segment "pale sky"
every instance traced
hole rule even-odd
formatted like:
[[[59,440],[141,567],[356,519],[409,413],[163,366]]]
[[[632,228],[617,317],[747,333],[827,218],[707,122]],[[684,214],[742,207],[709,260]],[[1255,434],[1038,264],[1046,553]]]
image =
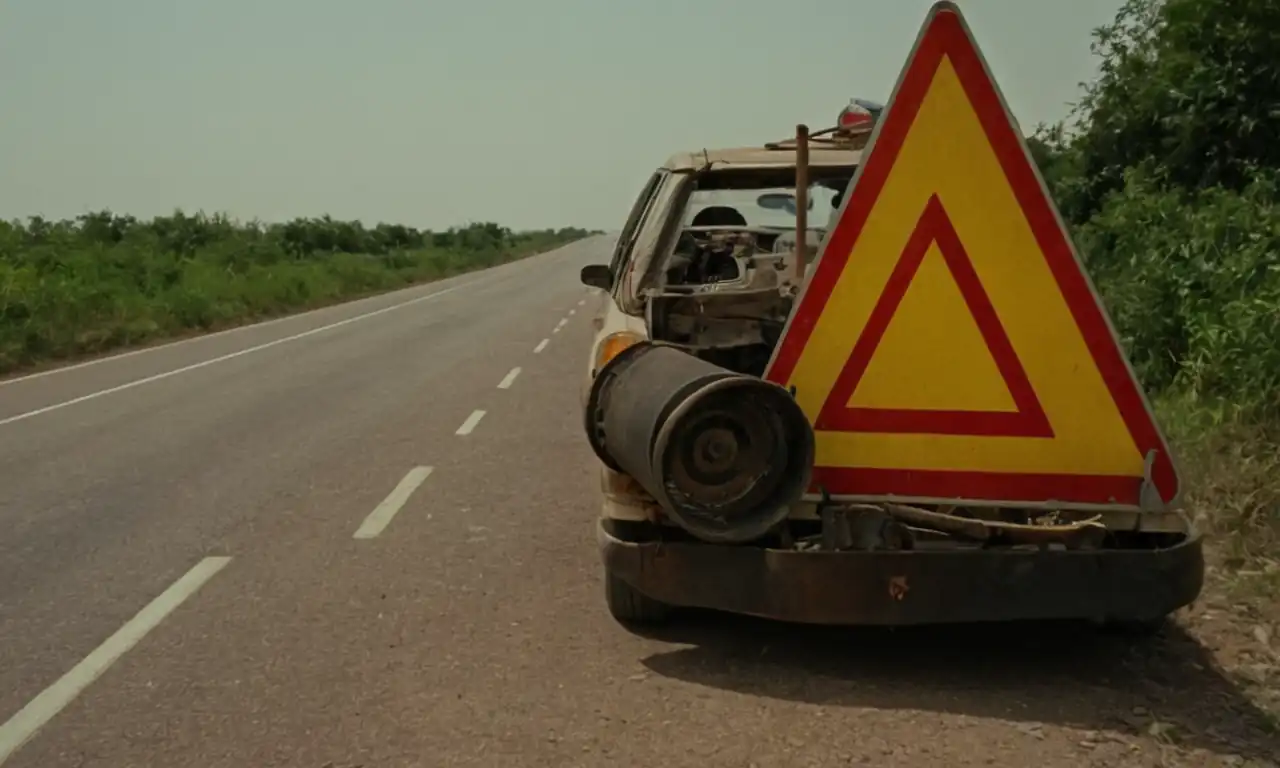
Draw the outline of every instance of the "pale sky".
[[[436,228],[489,219],[517,229],[578,225],[611,230],[619,227],[644,178],[673,151],[719,145],[757,144],[789,135],[797,121],[827,127],[852,95],[885,102],[931,0],[217,0],[6,0],[0,10],[0,219],[39,214],[56,219],[103,208],[148,217],[181,208],[273,221],[319,214]],[[1121,0],[959,0],[1016,118],[1026,128],[1063,117],[1097,67],[1089,50],[1090,30],[1111,20]]]

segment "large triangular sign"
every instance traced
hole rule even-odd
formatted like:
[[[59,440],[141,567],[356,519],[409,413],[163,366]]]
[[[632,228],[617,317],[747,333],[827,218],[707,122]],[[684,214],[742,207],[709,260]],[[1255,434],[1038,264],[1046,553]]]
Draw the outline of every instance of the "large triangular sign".
[[[837,222],[829,232],[765,373],[766,379],[795,390],[797,400],[814,425],[817,441],[813,489],[834,498],[1093,508],[1161,509],[1178,503],[1179,478],[1166,441],[1022,138],[961,13],[952,2],[933,5],[854,178]]]

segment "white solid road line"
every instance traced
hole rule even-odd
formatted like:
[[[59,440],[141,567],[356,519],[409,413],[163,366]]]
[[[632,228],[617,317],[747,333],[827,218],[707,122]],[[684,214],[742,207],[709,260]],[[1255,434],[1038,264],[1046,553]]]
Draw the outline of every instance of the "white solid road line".
[[[129,382],[41,408],[0,419],[0,426],[3,426],[94,399],[160,380],[290,342],[433,299],[465,287],[469,284],[451,287],[440,291],[302,332],[277,339],[196,363]]]
[[[33,699],[0,727],[0,766],[6,761],[46,724],[168,615],[230,562],[231,557],[208,557],[197,564],[58,680]]]
[[[408,500],[412,494],[432,473],[433,468],[428,466],[420,466],[412,468],[393,490],[366,518],[354,534],[353,539],[370,539],[379,535]]]
[[[537,354],[543,351],[549,343],[549,338],[545,338],[534,348],[533,353]]]
[[[498,389],[509,389],[517,378],[521,371],[521,367],[515,367],[502,379],[498,385]]]
[[[0,379],[0,388],[10,385],[99,365],[159,351],[170,348],[189,345],[198,342],[300,319],[323,312],[332,311],[347,304],[372,299],[377,297],[365,297],[360,299],[319,307],[314,309],[237,326],[218,331],[206,333],[98,357],[81,362],[65,365],[10,378]],[[403,291],[410,291],[420,286],[412,286],[383,295],[390,295]],[[384,309],[392,309],[419,300],[413,299]],[[471,285],[488,277],[468,281],[463,285]],[[383,310],[376,311],[350,319],[360,319]],[[459,285],[445,290],[450,291],[464,286]]]
[[[454,434],[459,435],[469,435],[483,418],[486,412],[482,410],[474,410],[467,418]]]
[[[341,306],[337,304],[297,313],[285,315],[259,322],[246,324],[163,343],[103,356],[77,363],[55,367],[47,370],[0,380],[1,387],[103,364],[109,362],[121,360],[174,347],[184,346],[197,342],[278,324],[288,321],[302,318]]]
[[[376,297],[367,297],[305,311],[198,335],[94,358],[77,363],[60,366],[24,375],[0,379],[0,388],[22,382],[54,375],[159,351],[164,349],[192,344],[205,340],[278,324],[327,311],[331,311],[346,304],[371,299]],[[513,265],[521,267],[539,256],[550,254],[562,249],[558,249],[481,271],[485,273],[491,273]],[[464,286],[488,280],[491,275],[486,275],[467,281]],[[412,286],[383,295],[391,295],[405,291],[411,291],[422,286]],[[445,290],[450,291],[463,286],[455,286]],[[416,301],[410,300],[392,308]]]

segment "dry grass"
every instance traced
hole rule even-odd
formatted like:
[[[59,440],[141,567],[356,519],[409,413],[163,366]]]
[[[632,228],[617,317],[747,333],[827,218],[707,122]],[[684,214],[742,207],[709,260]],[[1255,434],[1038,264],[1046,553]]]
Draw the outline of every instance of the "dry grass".
[[[1186,507],[1206,536],[1207,569],[1205,586],[1199,601],[1182,613],[1181,622],[1208,650],[1223,673],[1241,689],[1280,733],[1280,448],[1275,427],[1248,425],[1212,416],[1212,423],[1204,423],[1211,409],[1165,408],[1166,423],[1179,447]]]
[[[1268,598],[1280,597],[1280,447],[1270,429],[1232,425],[1212,430],[1196,438],[1180,440],[1182,470],[1187,487],[1186,506],[1208,538],[1212,564],[1231,585],[1233,590]]]

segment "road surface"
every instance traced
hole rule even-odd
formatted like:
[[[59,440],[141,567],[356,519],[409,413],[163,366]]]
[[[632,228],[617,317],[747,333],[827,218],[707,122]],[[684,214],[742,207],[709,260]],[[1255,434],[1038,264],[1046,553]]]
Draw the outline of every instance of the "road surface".
[[[0,763],[6,768],[97,766],[371,768],[375,766],[1085,766],[1230,765],[1277,748],[1254,725],[1254,713],[1190,639],[1176,632],[1162,642],[1137,648],[1076,630],[873,632],[807,629],[697,615],[658,636],[642,637],[616,626],[605,610],[593,527],[599,480],[579,425],[579,392],[598,299],[575,279],[580,265],[605,259],[610,241],[598,237],[537,258],[308,314],[0,384]]]

